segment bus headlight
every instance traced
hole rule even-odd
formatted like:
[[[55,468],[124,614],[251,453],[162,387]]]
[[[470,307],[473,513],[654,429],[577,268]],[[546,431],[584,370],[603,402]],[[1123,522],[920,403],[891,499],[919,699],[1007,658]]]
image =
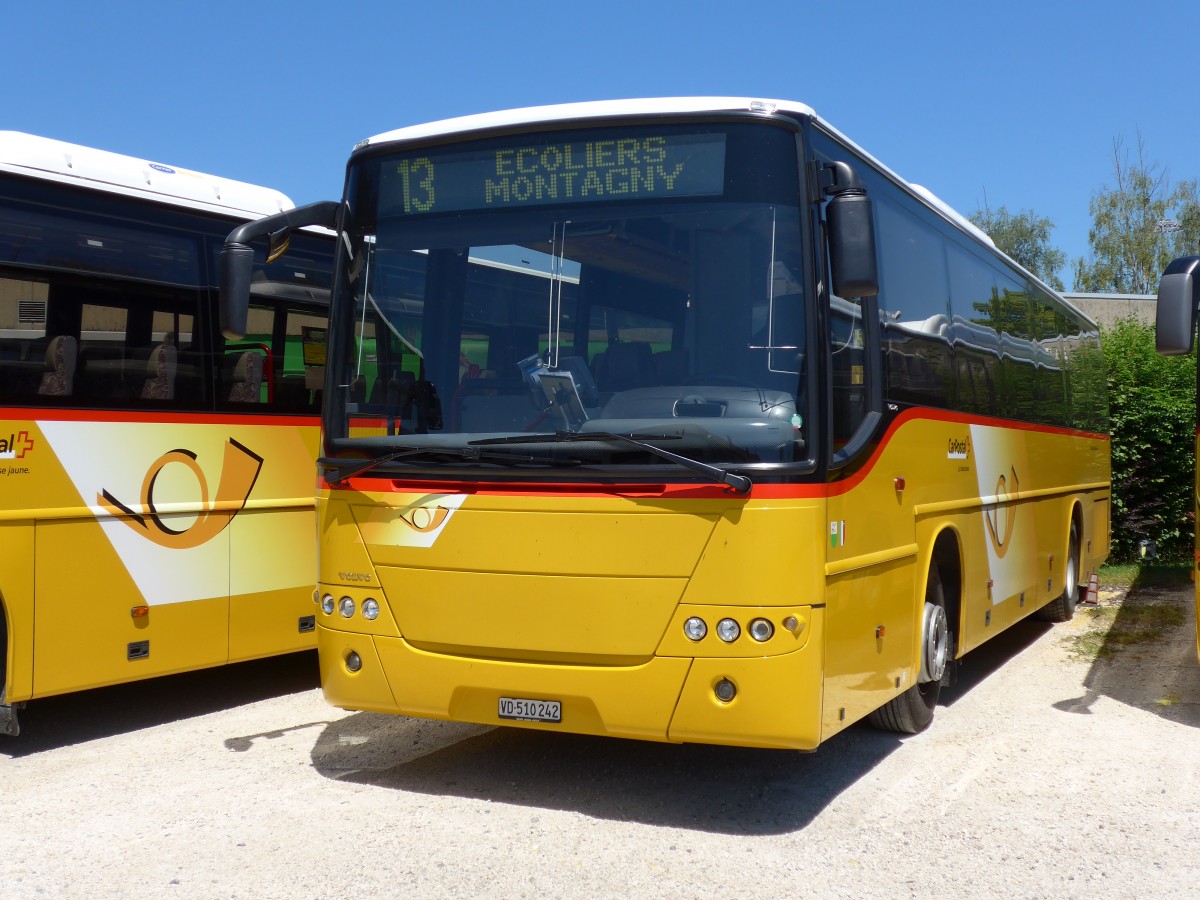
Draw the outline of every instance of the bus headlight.
[[[378,617],[380,610],[378,601],[372,598],[367,598],[362,605],[362,614],[365,619],[370,620],[374,620]]]
[[[339,602],[339,613],[345,618],[350,618],[354,615],[355,609],[355,604],[353,599],[345,595]]]
[[[736,621],[730,618],[726,618],[719,621],[716,627],[717,636],[723,641],[729,643],[735,641],[740,635],[741,631],[740,627]]]
[[[322,612],[326,615],[332,615],[335,609],[336,603],[335,598],[330,594],[326,594],[320,599]]]
[[[684,626],[685,635],[695,643],[701,640],[707,635],[707,626],[703,619],[696,617],[690,617],[685,621]]]

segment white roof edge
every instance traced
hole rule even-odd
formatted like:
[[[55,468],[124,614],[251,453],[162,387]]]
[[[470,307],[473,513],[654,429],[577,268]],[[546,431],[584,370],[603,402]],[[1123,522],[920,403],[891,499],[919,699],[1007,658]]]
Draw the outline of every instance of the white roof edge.
[[[458,117],[396,129],[368,138],[359,147],[372,146],[393,141],[429,138],[458,133],[561,120],[581,120],[629,115],[678,114],[701,112],[759,112],[766,115],[779,111],[815,115],[811,107],[791,101],[757,98],[704,97],[674,97],[595,101],[560,104],[521,108]]]
[[[977,238],[994,249],[998,249],[990,236],[968,218],[960,213],[927,188],[919,184],[911,183],[909,185],[913,191],[953,220],[965,230],[971,233]]]
[[[0,131],[0,171],[191,208],[250,217],[259,217],[294,208],[291,199],[277,190],[79,145],[13,131]]]

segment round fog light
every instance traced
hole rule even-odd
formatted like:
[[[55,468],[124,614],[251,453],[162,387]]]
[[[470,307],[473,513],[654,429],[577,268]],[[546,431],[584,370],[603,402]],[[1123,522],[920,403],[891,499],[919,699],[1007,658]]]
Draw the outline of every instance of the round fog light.
[[[321,599],[321,608],[324,614],[328,615],[332,615],[335,609],[336,601],[330,594],[325,594]]]
[[[707,633],[707,626],[703,619],[696,617],[690,617],[684,624],[685,635],[692,641],[697,642],[703,639]]]
[[[736,695],[736,686],[729,680],[724,678],[717,683],[714,689],[717,698],[723,702],[727,703],[732,701]]]
[[[755,641],[764,642],[770,639],[773,635],[774,628],[771,622],[763,618],[757,618],[750,622],[748,631],[750,635]]]
[[[360,656],[355,651],[351,651],[346,655],[345,663],[347,670],[352,673],[358,672],[362,667],[362,661]]]
[[[740,636],[740,627],[736,621],[726,617],[718,622],[716,630],[718,637],[723,641],[729,643],[734,641]]]
[[[354,615],[355,609],[355,604],[353,599],[347,596],[341,599],[339,605],[339,611],[342,616],[346,618],[350,618]]]
[[[372,598],[368,598],[363,602],[362,609],[362,614],[365,619],[370,620],[375,620],[378,616],[380,611],[378,601]]]

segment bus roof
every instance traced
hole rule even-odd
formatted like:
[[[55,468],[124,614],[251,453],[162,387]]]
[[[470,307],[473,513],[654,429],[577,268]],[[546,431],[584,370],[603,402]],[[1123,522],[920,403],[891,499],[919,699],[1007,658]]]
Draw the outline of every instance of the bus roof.
[[[161,203],[253,217],[269,215],[294,207],[294,203],[279,191],[110,152],[13,131],[0,131],[0,171],[146,199]]]
[[[421,139],[473,131],[543,123],[637,115],[733,112],[757,112],[767,115],[780,111],[816,117],[814,111],[806,105],[790,101],[743,98],[711,97],[688,97],[684,98],[658,98],[594,101],[523,108],[465,116],[406,127],[368,138],[359,145],[359,149],[392,141]]]

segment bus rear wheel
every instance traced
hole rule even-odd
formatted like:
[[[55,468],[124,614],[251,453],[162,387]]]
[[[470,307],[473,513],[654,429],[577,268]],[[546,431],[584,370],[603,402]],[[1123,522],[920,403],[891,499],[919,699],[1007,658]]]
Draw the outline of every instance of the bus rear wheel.
[[[1052,601],[1037,612],[1037,617],[1042,620],[1058,623],[1069,621],[1073,617],[1078,597],[1079,588],[1080,544],[1078,528],[1074,518],[1071,523],[1063,592]]]
[[[929,571],[922,622],[922,636],[920,652],[920,670],[917,683],[869,715],[868,721],[877,728],[900,733],[915,734],[925,729],[932,720],[939,696],[942,679],[949,661],[950,645],[950,632],[940,575],[935,564]]]

